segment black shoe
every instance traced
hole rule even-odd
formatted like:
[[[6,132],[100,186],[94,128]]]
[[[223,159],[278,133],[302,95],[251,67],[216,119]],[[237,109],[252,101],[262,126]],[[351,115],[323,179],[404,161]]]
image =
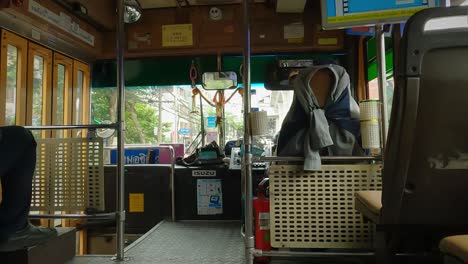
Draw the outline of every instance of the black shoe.
[[[15,251],[30,247],[41,244],[57,236],[57,232],[55,228],[47,228],[37,227],[31,224],[28,224],[27,227],[22,230],[8,236],[8,239],[0,243],[0,252],[8,252]]]

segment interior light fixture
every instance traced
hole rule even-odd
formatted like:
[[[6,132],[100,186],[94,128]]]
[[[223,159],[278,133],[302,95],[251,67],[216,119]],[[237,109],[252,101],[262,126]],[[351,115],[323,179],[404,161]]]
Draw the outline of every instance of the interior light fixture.
[[[137,22],[141,17],[142,13],[142,8],[138,0],[125,0],[125,4],[124,21],[125,23],[129,24]]]

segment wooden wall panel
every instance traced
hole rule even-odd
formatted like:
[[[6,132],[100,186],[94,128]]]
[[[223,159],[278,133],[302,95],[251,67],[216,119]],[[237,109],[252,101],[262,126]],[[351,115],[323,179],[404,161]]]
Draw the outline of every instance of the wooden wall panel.
[[[251,39],[252,45],[257,46],[265,46],[274,45],[278,39],[282,37],[283,32],[279,30],[280,25],[274,23],[270,20],[257,20],[252,24],[251,31]]]
[[[193,37],[198,38],[199,48],[232,47],[241,46],[241,39],[239,38],[241,29],[241,24],[242,20],[239,16],[241,10],[240,5],[229,5],[227,6],[217,6],[221,9],[223,16],[222,20],[214,21],[209,18],[210,7],[200,7],[199,6],[195,23],[198,24],[198,29],[199,35]]]
[[[11,13],[20,19],[34,26],[40,31],[48,32],[49,33],[56,37],[81,48],[87,53],[94,57],[100,55],[103,49],[103,44],[102,33],[98,31],[90,25],[62,8],[51,0],[35,0],[36,2],[57,14],[61,12],[71,17],[73,21],[79,24],[80,28],[95,36],[95,42],[93,46],[85,42],[64,30],[56,25],[49,22],[29,12],[28,8],[30,0],[24,0],[23,6],[17,6],[11,3],[10,3],[8,7],[1,10]],[[48,40],[53,44],[54,39]],[[62,50],[61,52],[67,52]]]
[[[172,55],[199,55],[223,53],[241,53],[243,40],[242,12],[241,5],[225,5],[220,7],[223,12],[223,19],[219,21],[213,21],[209,19],[209,6],[197,6],[186,8],[174,8],[145,10],[140,21],[127,27],[127,34],[128,48],[126,56],[130,58]],[[316,4],[308,5],[303,14],[294,14],[276,13],[274,8],[263,4],[254,4],[252,8],[251,29],[252,49],[253,53],[328,51],[344,50],[344,34],[343,30],[325,31],[320,31],[320,10]],[[166,48],[162,47],[162,26],[170,24],[182,24],[187,23],[193,24],[193,47],[176,47]],[[284,26],[294,23],[304,24],[304,37],[302,41],[284,39]],[[115,53],[106,51],[102,58],[113,58]]]
[[[115,30],[116,22],[116,1],[114,0],[73,0],[69,2],[77,2],[81,4],[87,8],[88,12],[88,16],[109,30]]]
[[[132,52],[136,51],[139,52],[147,50],[155,50],[162,49],[162,25],[181,24],[188,24],[190,23],[195,24],[196,16],[196,12],[188,12],[192,10],[187,8],[179,9],[171,8],[169,9],[156,9],[146,10],[139,21],[134,24],[128,25],[127,30],[128,51]],[[197,28],[194,24],[193,31],[194,36],[198,35]],[[194,37],[193,42],[195,48],[198,44],[197,39]],[[173,48],[163,48],[166,49],[175,49]]]

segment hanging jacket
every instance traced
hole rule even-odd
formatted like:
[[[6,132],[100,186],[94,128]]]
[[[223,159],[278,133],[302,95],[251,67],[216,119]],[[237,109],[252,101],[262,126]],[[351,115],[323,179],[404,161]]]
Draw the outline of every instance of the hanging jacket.
[[[278,156],[303,156],[305,160],[304,165],[304,170],[320,170],[321,166],[320,152],[326,152],[331,156],[350,156],[358,154],[360,150],[358,142],[360,138],[359,107],[351,95],[350,90],[350,80],[349,76],[344,68],[339,65],[328,65],[314,66],[300,71],[294,82],[294,98],[290,109],[283,122],[278,140]],[[309,84],[315,73],[323,69],[328,69],[333,73],[332,88],[324,108],[320,108],[317,100]]]

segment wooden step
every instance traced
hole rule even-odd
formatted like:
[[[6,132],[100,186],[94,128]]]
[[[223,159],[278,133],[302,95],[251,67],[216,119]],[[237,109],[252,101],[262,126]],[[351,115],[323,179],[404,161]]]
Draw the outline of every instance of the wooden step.
[[[43,244],[14,252],[0,252],[0,264],[62,264],[73,258],[75,256],[76,242],[76,232],[74,228],[57,228],[58,236]]]

